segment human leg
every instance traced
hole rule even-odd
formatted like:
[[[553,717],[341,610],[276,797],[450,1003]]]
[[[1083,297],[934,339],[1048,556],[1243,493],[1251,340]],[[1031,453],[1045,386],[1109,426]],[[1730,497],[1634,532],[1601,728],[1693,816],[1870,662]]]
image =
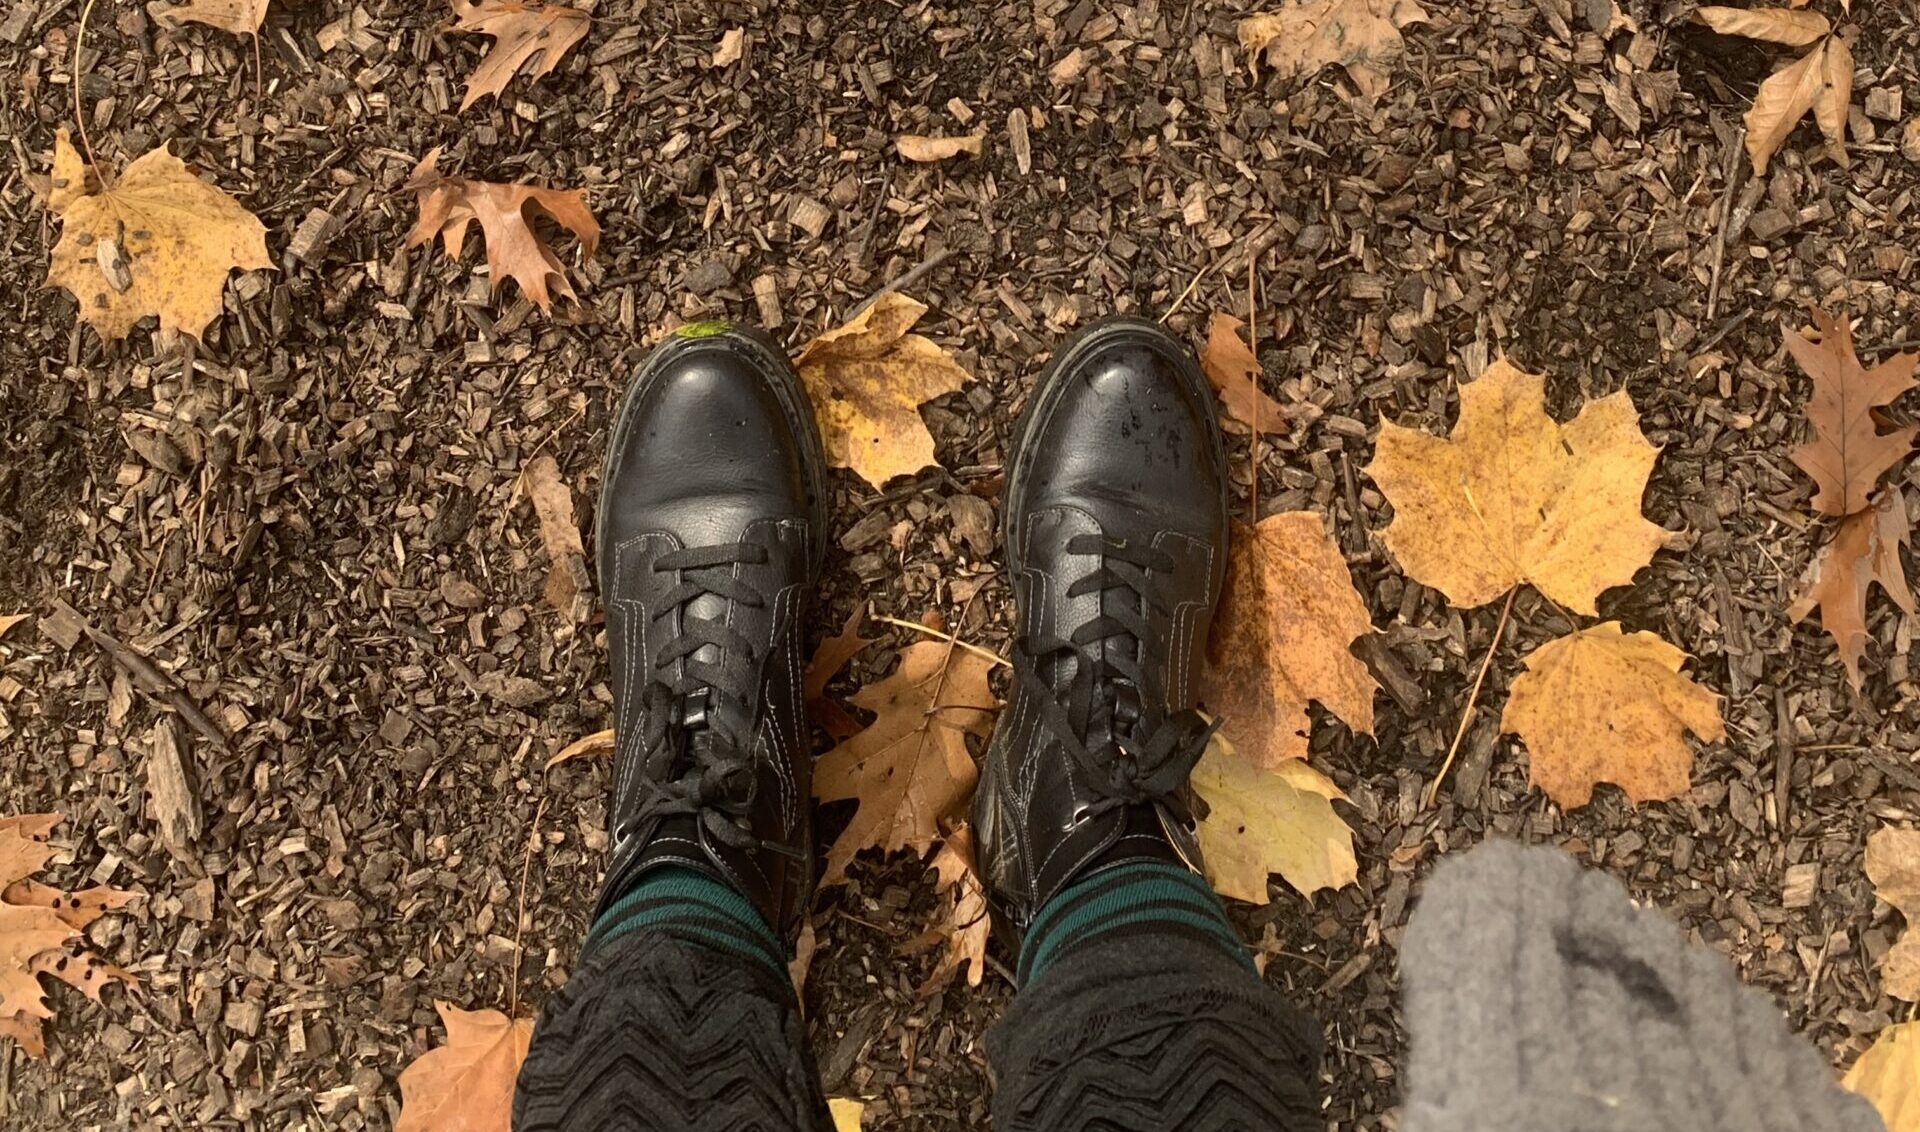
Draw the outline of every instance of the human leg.
[[[627,392],[613,425],[598,514],[596,554],[612,661],[616,743],[608,873],[579,969],[543,1013],[518,1081],[514,1126],[522,1132],[601,1129],[813,1129],[828,1120],[783,960],[813,883],[808,740],[800,697],[802,626],[824,547],[824,463],[810,410],[791,368],[773,345],[750,333],[704,328],[671,339],[651,356]]]
[[[1228,529],[1224,453],[1210,391],[1185,349],[1151,324],[1117,319],[1092,327],[1063,348],[1029,404],[1011,457],[1003,519],[1018,612],[1013,692],[988,749],[972,816],[997,930],[1019,953],[1021,992],[987,1043],[996,1078],[995,1130],[1319,1129],[1318,1028],[1256,977],[1244,947],[1202,878],[1189,776],[1211,730],[1194,708],[1194,682],[1222,581]]]

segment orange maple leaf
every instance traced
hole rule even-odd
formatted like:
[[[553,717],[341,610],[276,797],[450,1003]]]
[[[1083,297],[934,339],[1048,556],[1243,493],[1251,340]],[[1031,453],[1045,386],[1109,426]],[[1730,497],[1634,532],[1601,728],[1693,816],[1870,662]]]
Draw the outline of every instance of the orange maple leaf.
[[[1870,587],[1877,582],[1900,609],[1912,615],[1917,608],[1900,559],[1899,548],[1910,543],[1911,529],[1903,494],[1896,486],[1883,493],[1877,505],[1842,519],[1829,545],[1815,558],[1802,594],[1789,609],[1790,615],[1797,622],[1818,607],[1823,627],[1833,638],[1855,691],[1861,688],[1859,665],[1867,643],[1866,608]]]
[[[1718,697],[1679,672],[1688,654],[1648,632],[1622,633],[1618,622],[1606,622],[1548,642],[1524,658],[1527,671],[1513,682],[1501,722],[1502,731],[1520,734],[1528,749],[1530,780],[1559,805],[1570,809],[1588,804],[1596,782],[1613,782],[1634,802],[1675,798],[1689,789],[1693,755],[1683,736],[1690,731],[1709,743],[1725,738]]]
[[[1354,588],[1344,556],[1314,511],[1272,514],[1253,527],[1236,523],[1230,540],[1225,588],[1219,613],[1213,621],[1201,697],[1220,718],[1223,730],[1253,765],[1270,769],[1308,755],[1309,701],[1316,701],[1359,732],[1372,732],[1375,682],[1366,667],[1348,651],[1353,641],[1373,630],[1368,611]]]
[[[958,820],[979,776],[965,739],[968,734],[986,737],[997,707],[987,680],[994,661],[939,641],[924,641],[903,648],[895,673],[856,692],[851,703],[876,714],[873,723],[820,758],[813,772],[813,795],[824,802],[858,799],[859,808],[827,853],[821,887],[844,883],[847,866],[857,852],[871,847],[889,853],[906,848],[923,855],[941,836],[941,822]]]
[[[470,77],[460,108],[463,112],[484,95],[498,95],[515,75],[525,67],[536,79],[554,70],[566,52],[584,37],[591,23],[588,14],[580,9],[552,4],[528,3],[517,0],[452,0],[457,32],[492,35],[497,39]]]
[[[394,1132],[510,1132],[513,1094],[518,1071],[528,1052],[533,1029],[532,1019],[510,1019],[495,1010],[467,1011],[437,1000],[434,1005],[447,1029],[447,1044],[428,1051],[403,1070],[399,1078],[402,1109],[394,1124]]]
[[[1819,335],[1817,343],[1789,329],[1783,334],[1786,347],[1813,382],[1813,394],[1805,409],[1814,436],[1791,452],[1791,458],[1820,487],[1812,503],[1820,513],[1844,517],[1869,508],[1872,492],[1882,474],[1912,450],[1915,426],[1882,433],[1874,411],[1915,387],[1914,372],[1920,353],[1903,353],[1867,370],[1855,354],[1848,321],[1817,310],[1812,313]]]
[[[438,146],[416,167],[406,185],[417,193],[421,217],[405,239],[408,247],[419,246],[439,236],[448,257],[459,258],[470,223],[479,222],[486,250],[490,287],[496,292],[504,279],[513,278],[532,301],[548,311],[554,294],[577,300],[560,261],[533,230],[533,216],[544,213],[579,237],[584,258],[592,258],[601,232],[580,191],[547,189],[527,184],[501,184],[440,175],[436,167],[440,150]]]

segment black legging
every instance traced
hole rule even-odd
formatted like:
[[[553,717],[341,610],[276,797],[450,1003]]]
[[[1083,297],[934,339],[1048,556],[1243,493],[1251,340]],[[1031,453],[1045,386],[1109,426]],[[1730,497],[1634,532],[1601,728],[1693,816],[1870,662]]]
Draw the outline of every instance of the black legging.
[[[1318,1083],[1319,1028],[1221,950],[1185,938],[1130,935],[1093,942],[1056,962],[1019,993],[1006,1016],[987,1036],[987,1052],[997,1085],[992,1105],[996,1132],[1222,1132],[1254,1129],[1323,1132]],[[513,1119],[516,1132],[608,1132],[649,1129],[677,1132],[795,1132],[831,1128],[793,988],[759,964],[653,930],[620,938],[591,954],[544,1011],[519,1078]]]

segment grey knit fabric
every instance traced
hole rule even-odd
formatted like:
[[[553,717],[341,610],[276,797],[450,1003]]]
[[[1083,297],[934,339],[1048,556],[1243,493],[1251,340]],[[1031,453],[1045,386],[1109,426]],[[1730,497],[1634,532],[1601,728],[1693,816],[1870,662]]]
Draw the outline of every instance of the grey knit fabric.
[[[1618,881],[1555,850],[1492,841],[1437,866],[1402,942],[1402,975],[1411,1041],[1404,1127],[1410,1132],[1882,1132],[1880,1118],[1865,1101],[1841,1090],[1818,1051],[1791,1032],[1771,998],[1739,984],[1724,957],[1689,944],[1665,915],[1635,907]]]

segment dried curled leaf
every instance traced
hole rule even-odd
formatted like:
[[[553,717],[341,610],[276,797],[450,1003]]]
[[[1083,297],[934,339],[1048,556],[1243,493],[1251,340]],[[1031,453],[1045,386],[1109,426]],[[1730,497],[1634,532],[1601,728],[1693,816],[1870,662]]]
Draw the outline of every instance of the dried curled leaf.
[[[1716,32],[1791,46],[1807,46],[1831,32],[1831,24],[1824,16],[1814,12],[1786,9],[1708,6],[1697,9],[1694,14],[1696,19]]]
[[[52,253],[48,281],[71,292],[79,302],[79,316],[108,341],[123,338],[145,317],[157,315],[162,335],[183,333],[197,338],[220,313],[228,272],[269,268],[263,224],[230,196],[198,178],[163,145],[139,157],[109,186],[85,163],[61,129],[56,137],[49,205],[62,221],[61,237]]]
[[[963,153],[974,156],[981,155],[985,133],[945,137],[931,137],[919,135],[902,135],[896,138],[896,150],[903,159],[919,163],[932,163],[952,158]]]
[[[1378,686],[1365,665],[1348,651],[1353,641],[1373,630],[1368,612],[1353,585],[1346,561],[1318,513],[1303,511],[1270,515],[1254,527],[1236,524],[1231,537],[1223,599],[1214,620],[1201,696],[1221,721],[1223,731],[1253,765],[1272,769],[1308,753],[1309,701],[1316,701],[1357,731],[1372,732],[1373,697]]]
[[[470,77],[460,108],[461,112],[486,95],[498,95],[515,75],[525,69],[536,79],[552,71],[566,53],[586,35],[591,20],[586,12],[576,8],[515,0],[451,0],[456,19],[453,31],[494,36],[496,40]]]
[[[1633,802],[1674,798],[1688,790],[1693,756],[1683,737],[1688,731],[1711,743],[1725,737],[1717,696],[1679,673],[1687,654],[1648,632],[1622,633],[1618,622],[1606,622],[1548,642],[1525,658],[1526,672],[1513,682],[1501,723],[1502,731],[1520,734],[1530,753],[1530,780],[1564,809],[1587,805],[1596,782],[1612,782]]]
[[[1819,335],[1817,342],[1786,328],[1783,343],[1811,380],[1814,392],[1804,408],[1813,436],[1790,453],[1792,460],[1814,480],[1819,489],[1812,502],[1821,514],[1842,517],[1865,511],[1881,476],[1911,451],[1918,428],[1914,426],[1882,432],[1875,412],[1916,386],[1914,375],[1920,353],[1901,353],[1867,370],[1855,353],[1848,320],[1817,310],[1812,313]]]
[[[1600,592],[1630,582],[1665,539],[1665,531],[1641,516],[1641,500],[1658,451],[1642,435],[1633,405],[1624,390],[1586,404],[1573,421],[1562,426],[1546,414],[1543,378],[1522,372],[1502,358],[1460,391],[1459,421],[1448,439],[1385,422],[1381,425],[1374,459],[1367,469],[1396,510],[1382,537],[1405,571],[1423,584],[1440,589],[1456,607],[1472,608],[1497,598],[1517,583],[1531,583],[1562,606],[1593,616]]]
[[[532,1019],[510,1019],[495,1010],[466,1011],[437,1000],[434,1005],[447,1030],[447,1043],[422,1055],[400,1073],[401,1111],[394,1123],[394,1132],[510,1132],[513,1094],[518,1071],[527,1054],[533,1030]]]
[[[1910,1002],[1920,1001],[1920,933],[1914,930],[1920,919],[1920,831],[1883,827],[1868,837],[1864,857],[1864,868],[1878,898],[1900,911],[1909,926],[1881,960],[1882,987],[1888,995]]]
[[[436,168],[439,151],[437,146],[415,169],[406,186],[417,193],[421,217],[405,239],[408,247],[420,246],[438,236],[448,257],[459,259],[469,225],[478,221],[485,245],[490,286],[495,292],[506,278],[513,278],[532,301],[547,311],[554,295],[577,300],[559,259],[533,229],[534,218],[543,212],[579,238],[584,258],[593,257],[601,231],[580,191],[547,189],[526,184],[501,184],[441,176]]]
[[[846,827],[827,852],[821,888],[844,883],[846,867],[857,852],[872,847],[888,854],[905,848],[922,855],[940,838],[942,823],[958,821],[977,780],[977,769],[966,743],[966,735],[987,736],[998,707],[987,681],[992,662],[970,651],[936,641],[923,641],[902,649],[895,673],[856,692],[851,703],[875,714],[874,722],[818,759],[813,772],[813,795],[823,802],[857,799],[860,804]]]
[[[190,0],[189,3],[173,5],[155,3],[148,6],[149,14],[166,26],[176,26],[182,22],[197,22],[240,35],[257,35],[268,11],[269,0]]]
[[[1880,1115],[1887,1132],[1920,1132],[1920,1022],[1910,1021],[1892,1025],[1882,1031],[1843,1077],[1842,1086],[1869,1101]]]
[[[548,603],[576,624],[585,622],[591,614],[591,584],[586,565],[583,543],[575,513],[572,491],[561,475],[553,456],[543,454],[529,462],[522,474],[522,484],[534,507],[551,566],[543,591]]]
[[[1228,418],[1251,429],[1269,433],[1283,425],[1291,413],[1259,388],[1258,379],[1262,371],[1256,355],[1241,336],[1245,324],[1231,315],[1215,312],[1209,322],[1208,339],[1199,359],[1203,371],[1218,394]]]
[[[1900,556],[1900,548],[1909,544],[1911,529],[1903,493],[1895,486],[1884,492],[1876,506],[1842,519],[1831,542],[1815,559],[1801,595],[1788,610],[1796,622],[1818,607],[1823,627],[1834,639],[1853,688],[1861,688],[1859,667],[1867,642],[1866,609],[1870,586],[1878,583],[1897,606],[1908,614],[1916,613],[1916,604]]]
[[[928,307],[898,292],[887,292],[843,326],[824,332],[806,345],[793,360],[816,411],[830,465],[849,468],[876,488],[896,475],[914,474],[935,463],[933,439],[918,411],[922,403],[959,390],[970,378],[950,356],[930,339],[909,332]]]
[[[1851,96],[1853,62],[1850,47],[1837,35],[1821,37],[1806,55],[1779,68],[1761,84],[1745,117],[1748,153],[1757,174],[1764,174],[1772,157],[1811,108],[1817,122],[1829,144],[1829,153],[1838,164],[1846,165],[1845,132]]]
[[[1275,873],[1303,895],[1352,883],[1358,875],[1351,830],[1332,808],[1331,800],[1346,798],[1331,781],[1303,760],[1288,760],[1272,770],[1260,769],[1241,757],[1226,739],[1216,733],[1192,774],[1192,787],[1207,807],[1197,831],[1208,878],[1220,895],[1256,904],[1268,903],[1268,876]]]
[[[1256,56],[1264,53],[1266,63],[1285,77],[1310,77],[1327,65],[1343,65],[1360,93],[1374,99],[1387,90],[1391,64],[1405,49],[1399,29],[1430,18],[1417,0],[1293,0],[1279,12],[1248,17],[1239,22],[1237,33],[1241,48]]]

